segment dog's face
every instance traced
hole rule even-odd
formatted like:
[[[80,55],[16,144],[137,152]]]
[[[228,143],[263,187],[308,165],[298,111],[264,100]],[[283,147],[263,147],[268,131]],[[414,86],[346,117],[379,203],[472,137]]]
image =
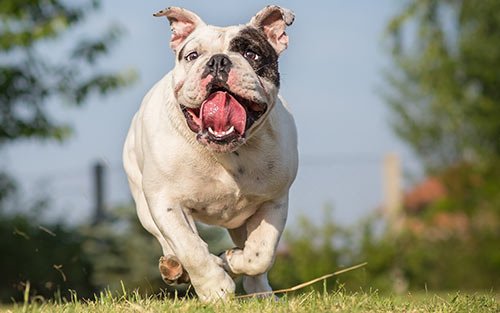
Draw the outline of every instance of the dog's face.
[[[186,121],[186,125],[194,134],[199,142],[214,152],[230,152],[235,150],[249,138],[262,124],[275,104],[280,82],[278,67],[278,56],[288,45],[288,38],[284,29],[293,22],[294,17],[291,11],[275,6],[268,6],[255,15],[247,25],[230,26],[224,28],[207,25],[195,14],[184,9],[172,7],[154,14],[157,16],[166,16],[170,21],[173,33],[170,44],[176,55],[176,65],[173,71],[174,95]]]

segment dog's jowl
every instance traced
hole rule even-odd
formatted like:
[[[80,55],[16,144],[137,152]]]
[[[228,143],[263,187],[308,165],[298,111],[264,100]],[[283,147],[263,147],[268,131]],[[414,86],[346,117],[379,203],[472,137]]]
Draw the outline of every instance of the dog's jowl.
[[[202,301],[225,299],[234,292],[235,286],[232,278],[243,274],[243,286],[247,293],[271,291],[266,275],[273,263],[277,245],[286,221],[289,189],[296,175],[298,161],[296,132],[293,118],[284,100],[278,93],[280,82],[278,59],[289,43],[285,28],[293,23],[294,17],[292,11],[276,6],[268,6],[259,12],[245,25],[218,27],[205,24],[196,14],[181,8],[171,7],[154,14],[167,17],[171,27],[170,45],[175,54],[176,66],[148,91],[133,120],[124,147],[123,159],[140,222],[161,244],[163,254],[159,262],[160,273],[167,284],[191,283]],[[206,243],[198,236],[195,221],[227,228],[236,247],[217,256],[210,254]]]

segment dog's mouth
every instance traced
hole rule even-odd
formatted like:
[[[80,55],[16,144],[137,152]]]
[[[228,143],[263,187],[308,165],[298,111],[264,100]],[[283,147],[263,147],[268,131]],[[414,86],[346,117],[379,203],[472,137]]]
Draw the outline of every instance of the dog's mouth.
[[[181,107],[189,127],[196,134],[198,139],[203,139],[216,144],[223,145],[229,144],[233,142],[239,142],[246,137],[247,132],[257,120],[263,116],[267,109],[267,105],[249,100],[237,95],[222,87],[217,87],[210,90],[208,97],[204,100],[199,108],[191,108],[181,105]]]

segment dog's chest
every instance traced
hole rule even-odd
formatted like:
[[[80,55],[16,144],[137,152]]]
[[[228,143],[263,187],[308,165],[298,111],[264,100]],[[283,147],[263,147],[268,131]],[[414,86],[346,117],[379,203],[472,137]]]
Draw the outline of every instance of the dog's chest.
[[[204,223],[218,225],[230,228],[238,227],[249,217],[265,202],[274,198],[286,185],[286,176],[283,168],[274,162],[266,162],[261,159],[247,160],[236,160],[224,166],[220,165],[212,166],[208,169],[191,169],[189,176],[193,179],[188,180],[192,184],[189,188],[190,192],[182,192],[180,200],[184,209],[189,211],[196,219]]]

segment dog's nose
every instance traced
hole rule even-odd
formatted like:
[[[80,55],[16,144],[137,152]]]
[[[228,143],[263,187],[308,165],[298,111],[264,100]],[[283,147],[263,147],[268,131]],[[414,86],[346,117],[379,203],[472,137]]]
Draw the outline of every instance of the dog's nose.
[[[228,56],[224,54],[214,54],[209,60],[206,65],[207,74],[211,74],[215,79],[222,81],[227,81],[229,72],[232,65],[232,63]]]

